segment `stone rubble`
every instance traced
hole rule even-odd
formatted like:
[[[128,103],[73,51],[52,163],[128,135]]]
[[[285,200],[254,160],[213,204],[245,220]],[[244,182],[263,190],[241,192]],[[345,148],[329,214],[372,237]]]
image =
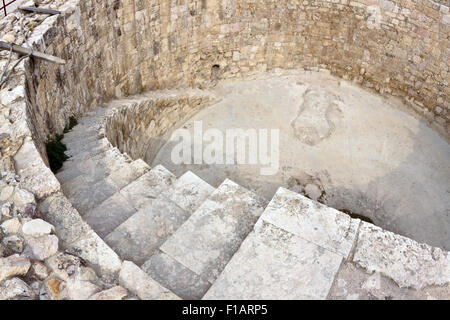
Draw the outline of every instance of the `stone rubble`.
[[[0,300],[17,299],[66,300],[85,300],[89,299],[102,300],[120,300],[129,296],[128,290],[118,286],[116,282],[106,281],[98,276],[92,268],[85,266],[84,260],[74,255],[61,251],[59,247],[59,238],[54,234],[56,227],[40,218],[25,218],[23,212],[24,208],[22,199],[17,198],[19,206],[16,206],[16,201],[12,200],[9,207],[13,208],[12,213],[8,212],[0,216]],[[10,195],[0,202],[1,205],[13,195],[10,189],[1,193]]]

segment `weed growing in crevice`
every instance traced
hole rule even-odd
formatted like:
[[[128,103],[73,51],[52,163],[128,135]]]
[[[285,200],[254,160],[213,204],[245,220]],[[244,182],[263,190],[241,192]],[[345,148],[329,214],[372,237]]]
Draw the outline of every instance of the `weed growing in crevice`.
[[[69,123],[64,129],[64,133],[65,133],[69,132],[72,128],[76,126],[78,123],[77,119],[74,116],[70,116],[69,119]]]
[[[55,139],[49,139],[46,145],[46,150],[49,161],[50,169],[55,173],[62,167],[64,162],[69,158],[64,152],[68,150],[64,143],[62,143],[63,135],[56,135]]]

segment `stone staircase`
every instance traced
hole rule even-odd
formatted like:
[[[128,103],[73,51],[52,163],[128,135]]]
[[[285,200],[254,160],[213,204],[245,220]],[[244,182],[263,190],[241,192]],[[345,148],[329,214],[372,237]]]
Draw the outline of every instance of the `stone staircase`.
[[[100,130],[102,121],[121,101],[117,101],[106,107],[97,109],[86,116],[63,139],[71,156],[57,175],[65,194],[84,219],[123,260],[130,261],[141,268],[148,276],[170,292],[184,299],[326,299],[341,298],[343,285],[347,299],[353,287],[358,288],[342,269],[355,264],[361,279],[367,280],[374,271],[387,279],[385,291],[391,294],[395,285],[417,289],[416,298],[429,293],[424,287],[432,285],[444,285],[437,295],[448,295],[450,276],[450,265],[447,253],[382,230],[281,187],[268,205],[256,194],[227,179],[216,189],[190,171],[177,178],[161,165],[151,168],[141,160],[134,161],[111,146]],[[406,244],[411,255],[388,256]],[[364,242],[364,237],[371,237],[373,233],[377,233],[375,244],[369,250]],[[411,292],[402,288],[398,297]],[[411,258],[416,264],[406,266]]]

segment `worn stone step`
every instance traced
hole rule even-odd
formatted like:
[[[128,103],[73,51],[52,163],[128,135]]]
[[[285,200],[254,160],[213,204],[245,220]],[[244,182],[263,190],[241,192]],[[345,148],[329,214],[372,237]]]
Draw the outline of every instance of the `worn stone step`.
[[[177,292],[177,294],[180,298],[188,300],[198,300],[202,298],[205,292],[209,289],[211,285],[207,280],[203,279],[194,272],[172,258],[163,252],[158,251],[153,255],[150,258],[147,262],[142,265],[141,269],[156,281],[160,283],[163,283],[174,292]]]
[[[109,178],[120,188],[122,188],[129,184],[150,170],[150,166],[143,161],[143,160],[139,159],[130,163],[116,162],[112,163],[111,166],[107,167],[107,173],[109,174]]]
[[[141,203],[145,200],[153,199],[166,187],[170,186],[175,178],[165,167],[160,166],[151,170],[139,177],[104,201],[98,206],[89,211],[84,217],[85,219],[101,237],[105,237],[122,223],[135,213],[141,207]]]
[[[93,148],[82,151],[75,154],[71,153],[70,150],[67,151],[70,151],[65,153],[69,155],[69,159],[63,164],[72,164],[72,162],[79,161],[86,159],[90,159],[93,158],[101,153],[105,152],[111,149],[113,149],[106,137],[98,140],[97,146],[93,147]]]
[[[97,135],[99,127],[96,125],[85,125],[79,124],[73,128],[68,132],[64,134],[64,137],[69,140],[74,139]]]
[[[75,149],[88,143],[90,143],[98,141],[99,139],[97,134],[86,134],[82,136],[72,137],[66,135],[65,133],[64,137],[61,142],[65,144],[68,148],[69,149],[75,148]]]
[[[212,284],[253,227],[263,210],[263,201],[252,192],[227,179],[213,193],[169,239],[160,247],[161,252],[165,253],[178,263],[184,266],[205,280]],[[178,294],[184,292],[179,286],[171,287],[173,283],[182,284],[184,280],[169,278],[160,273],[161,267],[157,261],[149,260],[146,264],[147,272],[152,273],[159,278],[161,284]],[[204,291],[199,290],[194,296],[204,295]]]
[[[65,194],[66,194],[73,205],[82,215],[87,214],[91,210],[98,206],[104,201],[110,197],[114,194],[119,191],[118,186],[110,179],[108,177],[92,182],[85,179],[80,179],[79,183],[84,183],[84,187],[80,190],[80,186],[73,188],[78,188],[73,196],[68,196],[66,190],[63,189]],[[77,180],[77,178],[73,180]]]
[[[98,233],[101,238],[103,238],[134,214],[136,210],[118,191],[104,201],[98,206],[91,210],[83,216],[84,220]]]
[[[71,157],[76,156],[76,155],[85,151],[90,151],[98,147],[99,147],[99,141],[98,137],[92,137],[90,138],[81,140],[75,143],[72,143],[66,144],[67,149],[66,154]]]
[[[210,300],[220,300],[231,299],[244,300],[251,299],[258,300],[262,299],[271,300],[283,299],[288,300],[296,300],[325,299],[332,285],[334,278],[338,271],[343,257],[321,247],[300,237],[275,226],[260,219],[255,226],[255,230],[245,239],[239,250],[233,257],[218,278],[205,295],[203,299]]]
[[[189,213],[179,207],[174,203],[164,197],[158,197],[148,205],[132,216],[105,238],[105,242],[115,250],[122,259],[130,260],[139,265],[143,264],[166,239],[189,217]]]
[[[171,188],[166,189],[162,194],[183,209],[191,213],[195,211],[203,202],[206,199],[214,192],[215,188],[196,175],[192,171],[188,171],[180,177]]]
[[[62,185],[80,176],[85,176],[86,179],[98,179],[100,174],[102,176],[106,176],[106,169],[98,164],[98,162],[94,162],[91,158],[94,156],[106,151],[98,149],[98,150],[90,152],[85,152],[81,154],[78,154],[76,159],[70,159],[66,161],[60,171],[55,175]]]
[[[261,217],[263,220],[279,227],[306,240],[339,254],[346,258],[350,252],[356,235],[360,220],[356,219],[352,219],[349,215],[319,203],[303,196],[295,192],[280,187]]]
[[[325,206],[284,188],[280,188],[267,207],[256,225],[254,231],[250,234],[205,296],[204,299],[325,299],[331,287],[342,260],[347,258],[353,246],[360,221],[334,209]]]
[[[86,160],[82,162],[72,162],[73,165],[69,167],[74,171],[73,175],[77,175],[76,177],[68,181],[62,182],[62,188],[65,194],[69,197],[74,197],[76,194],[85,192],[89,188],[98,181],[107,177],[111,174],[122,168],[122,166],[129,166],[130,160],[121,155],[117,149],[109,149],[109,150],[99,155]],[[123,186],[128,178],[128,183],[134,180],[134,176],[129,177],[129,173],[122,175],[115,173],[114,175],[115,179],[114,180],[110,178],[111,181],[118,181],[114,183],[118,189]],[[81,176],[76,174],[81,171]],[[120,177],[125,177],[124,179],[120,180]]]
[[[156,198],[161,192],[169,188],[176,181],[176,177],[169,171],[161,165],[158,165],[134,181],[123,188],[119,191],[137,210],[141,209],[147,205],[151,200]]]
[[[182,176],[170,187],[156,198],[148,202],[145,206],[106,237],[105,240],[123,259],[131,260],[140,265],[144,263],[166,239],[178,229],[189,217],[194,210],[213,192],[214,188],[192,173],[188,172]]]
[[[165,288],[158,283],[131,261],[123,261],[119,275],[119,281],[120,285],[127,289],[137,296],[143,300],[177,300],[181,299],[169,290]]]

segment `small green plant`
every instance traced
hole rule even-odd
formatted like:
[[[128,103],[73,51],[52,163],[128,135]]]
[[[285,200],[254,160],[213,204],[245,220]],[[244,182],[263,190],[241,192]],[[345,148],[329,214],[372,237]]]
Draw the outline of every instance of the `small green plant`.
[[[67,151],[67,147],[62,143],[63,135],[56,135],[55,139],[50,139],[46,144],[46,150],[51,170],[55,173],[62,167],[64,162],[69,158],[64,152]]]
[[[77,119],[73,116],[70,116],[69,120],[69,124],[64,128],[64,133],[65,133],[69,132],[72,128],[76,126],[78,123]]]

